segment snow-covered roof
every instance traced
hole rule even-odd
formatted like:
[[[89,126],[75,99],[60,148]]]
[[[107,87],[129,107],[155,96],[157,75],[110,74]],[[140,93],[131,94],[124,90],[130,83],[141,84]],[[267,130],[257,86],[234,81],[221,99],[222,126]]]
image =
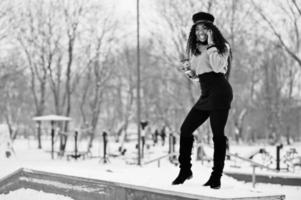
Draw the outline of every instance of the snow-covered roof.
[[[33,117],[34,122],[35,121],[69,121],[73,119],[71,118],[66,116],[56,115],[43,115],[45,116],[41,116]]]

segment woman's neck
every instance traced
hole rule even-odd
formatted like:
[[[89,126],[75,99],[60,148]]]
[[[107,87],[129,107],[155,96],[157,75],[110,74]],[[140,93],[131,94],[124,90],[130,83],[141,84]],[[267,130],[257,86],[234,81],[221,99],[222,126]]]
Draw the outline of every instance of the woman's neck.
[[[205,43],[203,44],[199,43],[197,46],[198,51],[202,53],[205,49],[206,50],[208,45],[206,41],[206,45]]]
[[[204,41],[200,41],[196,42],[200,45],[203,45],[204,46],[208,45],[208,41],[206,40],[207,41],[202,42]]]

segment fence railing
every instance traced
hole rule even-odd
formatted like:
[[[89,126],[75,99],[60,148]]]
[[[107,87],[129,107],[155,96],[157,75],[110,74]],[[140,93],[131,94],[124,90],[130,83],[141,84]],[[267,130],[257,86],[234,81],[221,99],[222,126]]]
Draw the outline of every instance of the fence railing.
[[[169,153],[169,154],[161,156],[157,158],[151,159],[153,160],[146,161],[141,164],[146,165],[156,162],[157,162],[157,166],[160,167],[161,161],[161,160],[165,158],[168,158],[179,155],[176,153]]]
[[[260,163],[254,161],[248,158],[243,157],[236,154],[235,154],[228,152],[227,151],[227,156],[233,157],[249,163],[250,165],[251,163],[252,169],[252,184],[253,188],[255,188],[256,182],[256,168],[264,169],[274,172],[279,172],[278,170],[274,169]],[[209,145],[208,145],[201,143],[203,144],[199,144],[195,146],[198,148],[200,146],[205,145],[211,148],[213,148]]]

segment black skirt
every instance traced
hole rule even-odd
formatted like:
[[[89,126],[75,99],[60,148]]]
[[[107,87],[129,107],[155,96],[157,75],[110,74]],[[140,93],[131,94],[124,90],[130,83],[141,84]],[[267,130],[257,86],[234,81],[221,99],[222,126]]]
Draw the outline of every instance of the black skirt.
[[[208,72],[210,73],[205,73],[198,76],[199,78],[200,85],[201,89],[201,95],[200,97],[194,106],[196,108],[200,110],[211,110],[226,109],[230,109],[233,96],[232,88],[228,81],[223,73]]]

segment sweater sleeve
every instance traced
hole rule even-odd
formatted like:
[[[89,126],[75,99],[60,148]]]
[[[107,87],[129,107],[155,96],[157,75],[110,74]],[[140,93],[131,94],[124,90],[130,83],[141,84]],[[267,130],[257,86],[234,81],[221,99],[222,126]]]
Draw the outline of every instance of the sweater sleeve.
[[[209,57],[209,61],[213,71],[217,73],[222,72],[222,73],[226,73],[227,69],[228,62],[227,62],[229,55],[229,48],[227,44],[227,50],[226,52],[222,54],[218,53],[218,51],[216,47],[210,47],[207,51]]]

